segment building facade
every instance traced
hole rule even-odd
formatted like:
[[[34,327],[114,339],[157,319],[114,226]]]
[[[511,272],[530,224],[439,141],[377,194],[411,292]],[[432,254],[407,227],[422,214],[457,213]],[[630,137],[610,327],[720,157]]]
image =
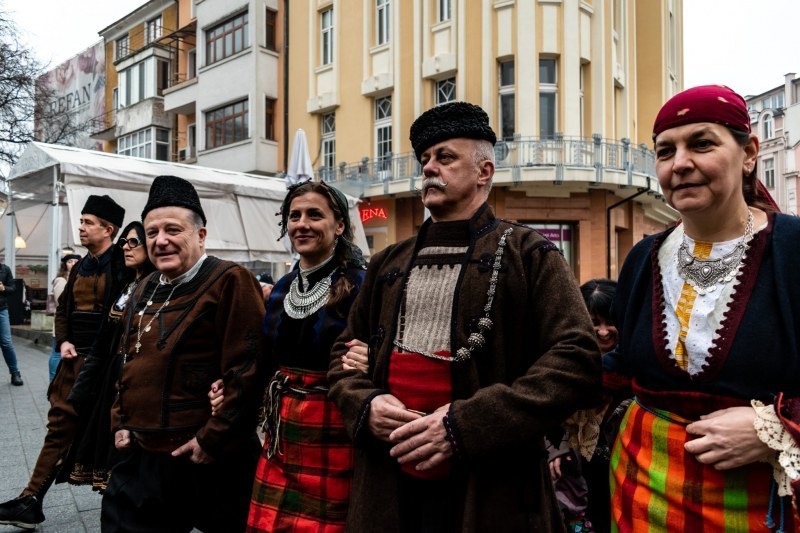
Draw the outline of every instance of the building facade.
[[[758,95],[752,95],[745,98],[750,114],[752,131],[759,137],[758,177],[769,191],[782,211],[797,215],[800,211],[800,201],[798,197],[798,169],[797,162],[800,155],[800,80],[794,72],[784,75],[784,83]]]
[[[304,0],[293,3],[289,18],[289,131],[301,128],[307,131],[312,160],[321,177],[366,200],[362,215],[373,253],[416,232],[425,215],[415,191],[421,173],[407,135],[412,121],[428,107],[455,100],[465,100],[483,106],[501,140],[496,148],[497,169],[489,202],[499,216],[535,226],[559,245],[581,281],[600,276],[615,277],[621,261],[636,241],[665,227],[676,217],[659,192],[651,149],[651,124],[662,103],[682,88],[682,0],[408,0]]]
[[[283,36],[282,3],[277,0],[251,0],[235,5],[217,0],[152,0],[100,32],[106,44],[106,55],[111,58],[107,71],[107,114],[96,122],[94,137],[106,141],[105,150],[127,155],[188,163],[243,172],[274,175],[283,164],[282,138],[283,134],[280,57]]]

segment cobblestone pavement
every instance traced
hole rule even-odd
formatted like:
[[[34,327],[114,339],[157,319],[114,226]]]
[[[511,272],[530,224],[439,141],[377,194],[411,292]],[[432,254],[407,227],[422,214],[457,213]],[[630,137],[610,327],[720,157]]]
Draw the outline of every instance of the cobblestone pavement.
[[[26,485],[42,444],[46,429],[47,413],[49,406],[46,396],[48,381],[48,361],[50,346],[42,346],[16,336],[13,339],[24,384],[21,388],[11,386],[6,366],[0,362],[0,502],[17,496]],[[78,533],[100,532],[100,513],[101,497],[89,487],[57,483],[48,492],[42,505],[46,519],[35,531],[41,532]],[[24,531],[12,526],[0,525],[0,533]]]

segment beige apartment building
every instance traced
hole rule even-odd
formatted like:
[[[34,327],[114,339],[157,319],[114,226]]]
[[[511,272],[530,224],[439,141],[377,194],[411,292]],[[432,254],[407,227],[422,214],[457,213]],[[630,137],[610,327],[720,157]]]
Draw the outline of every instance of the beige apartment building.
[[[489,201],[497,215],[536,227],[560,246],[581,281],[608,275],[615,278],[622,260],[635,242],[674,221],[674,212],[665,205],[655,177],[650,135],[652,122],[662,102],[682,88],[682,0],[301,0],[292,2],[289,13],[288,130],[305,129],[312,158],[320,176],[365,200],[361,215],[373,252],[414,234],[426,215],[415,193],[421,171],[412,153],[407,131],[416,116],[432,106],[454,100],[466,100],[484,107],[499,138],[494,186]]]

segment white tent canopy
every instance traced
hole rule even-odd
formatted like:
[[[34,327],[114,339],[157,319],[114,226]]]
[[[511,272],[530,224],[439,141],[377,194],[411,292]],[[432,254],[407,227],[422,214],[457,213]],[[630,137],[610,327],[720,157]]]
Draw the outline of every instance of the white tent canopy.
[[[31,142],[12,170],[7,182],[11,193],[11,201],[6,212],[13,212],[21,234],[29,246],[18,252],[20,258],[50,262],[49,279],[55,276],[53,261],[57,261],[61,246],[78,244],[78,226],[81,210],[88,196],[107,194],[126,209],[125,224],[139,219],[153,179],[159,175],[174,175],[190,181],[197,190],[208,221],[207,253],[238,262],[258,261],[271,262],[290,262],[290,254],[278,240],[279,230],[277,212],[286,193],[285,182],[279,179],[196,166],[134,158],[101,152]],[[368,249],[355,198],[348,197],[357,244],[367,253]],[[13,230],[6,230],[6,250],[13,246]],[[68,210],[59,209],[66,199]],[[46,243],[42,254],[35,249]]]

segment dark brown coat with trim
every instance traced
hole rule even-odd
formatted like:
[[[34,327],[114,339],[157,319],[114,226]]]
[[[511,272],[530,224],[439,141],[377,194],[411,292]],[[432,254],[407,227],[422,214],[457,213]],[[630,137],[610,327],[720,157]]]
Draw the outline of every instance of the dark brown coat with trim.
[[[452,354],[462,347],[483,313],[491,271],[491,263],[504,230],[513,227],[505,248],[492,314],[494,325],[485,349],[474,354],[469,361],[452,365],[454,399],[449,416],[459,440],[457,470],[463,478],[463,505],[455,519],[462,531],[559,531],[564,527],[554,496],[541,437],[576,410],[597,402],[601,378],[599,354],[591,323],[575,279],[564,259],[545,238],[531,229],[496,219],[489,205],[484,205],[470,221],[471,241],[453,300],[453,325],[450,348]],[[371,259],[364,284],[352,308],[348,327],[333,348],[330,372],[331,397],[336,401],[357,444],[355,470],[347,530],[352,531],[394,531],[398,529],[397,486],[398,467],[388,454],[388,446],[372,437],[366,425],[370,399],[387,388],[388,368],[404,284],[411,264],[430,222],[424,223],[419,236],[391,246]],[[367,341],[370,347],[369,375],[343,370],[340,358],[347,350],[343,343],[353,337]]]
[[[194,278],[176,289],[167,308],[161,308],[170,290],[164,286],[152,297],[160,273],[154,272],[136,290],[123,318],[128,330],[120,342],[120,350],[128,355],[118,386],[119,395],[112,409],[112,427],[128,429],[139,434],[142,447],[154,452],[169,453],[195,435],[204,451],[215,456],[229,452],[232,444],[252,435],[255,427],[255,414],[263,389],[258,370],[263,346],[261,327],[265,311],[260,288],[252,273],[238,265],[209,256]],[[225,393],[224,402],[219,414],[211,417],[208,395],[211,384],[218,378],[223,378]],[[141,321],[142,329],[148,324],[156,311],[161,310],[150,331],[141,335],[142,346],[139,354],[135,353],[140,312],[148,298],[153,301]]]

